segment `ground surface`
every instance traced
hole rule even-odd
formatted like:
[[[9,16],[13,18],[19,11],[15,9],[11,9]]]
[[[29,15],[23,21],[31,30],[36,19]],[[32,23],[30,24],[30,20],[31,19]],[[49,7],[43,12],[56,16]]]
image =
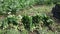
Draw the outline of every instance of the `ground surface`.
[[[54,6],[55,5],[46,6],[48,5],[41,5],[43,6],[37,5],[39,6],[34,6],[30,8],[25,9],[21,11],[17,12],[17,15],[30,15],[30,16],[34,15],[38,13],[44,13],[48,15],[49,16],[51,16],[54,21],[54,24],[51,26],[55,29],[52,29],[55,31],[48,30],[48,27],[44,27],[40,28],[39,32],[42,34],[55,34],[59,34],[60,30],[60,24],[59,20],[55,19],[52,15],[51,11]],[[4,20],[4,16],[0,16],[0,22],[3,18]],[[24,32],[25,31],[21,32],[24,33]],[[58,33],[57,32],[58,30]],[[32,34],[32,33],[31,32],[31,34]]]
[[[25,9],[23,11],[18,12],[18,14],[20,14],[20,15],[30,15],[31,16],[37,14],[37,13],[44,13],[47,14],[48,16],[51,16],[51,17],[54,20],[54,24],[52,26],[54,32],[51,31],[51,30],[48,30],[48,27],[43,27],[42,30],[40,30],[40,32],[42,34],[44,33],[44,34],[59,34],[59,31],[60,31],[60,23],[59,20],[53,17],[53,16],[51,12],[52,11],[52,9],[55,5],[49,5],[47,6],[47,5],[42,5],[40,6],[39,4],[38,6],[33,6],[32,8]],[[48,30],[48,31],[47,30]],[[58,31],[58,32],[57,32]]]

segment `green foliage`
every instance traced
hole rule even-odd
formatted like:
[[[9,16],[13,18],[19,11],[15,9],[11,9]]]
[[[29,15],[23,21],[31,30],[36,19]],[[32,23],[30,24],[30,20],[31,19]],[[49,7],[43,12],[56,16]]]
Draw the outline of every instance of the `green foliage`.
[[[28,7],[31,6],[38,4],[46,4],[44,5],[53,3],[57,4],[56,3],[60,1],[58,0],[0,0],[0,14],[8,14],[8,12],[12,12],[10,13],[14,14],[18,13],[16,12],[19,11]]]
[[[45,0],[44,4],[47,4],[48,5],[52,3],[52,0]]]
[[[48,26],[53,24],[53,20],[48,16],[45,14],[39,14],[41,15],[37,15],[32,17],[32,22],[36,25],[37,23],[38,25],[41,20],[45,26]]]
[[[16,12],[20,10],[28,7],[29,6],[33,5],[35,3],[34,0],[0,0],[0,11],[1,13],[0,14],[8,14],[8,12],[11,12],[12,14],[16,14]]]
[[[7,19],[5,19],[2,21],[1,28],[2,29],[4,29],[8,27]]]
[[[32,17],[32,22],[36,25],[37,23],[38,25],[40,21],[43,21],[43,24],[46,26],[52,25],[53,24],[53,20],[48,16],[45,14],[39,14],[41,15],[37,15]]]
[[[20,33],[22,34],[28,34],[28,32],[29,31],[25,30]]]
[[[8,30],[4,33],[7,34],[19,34],[21,33],[17,30],[11,29],[9,30]]]
[[[49,4],[51,3],[51,0],[37,0],[37,4],[41,4],[43,5],[46,4],[44,5]]]
[[[53,0],[51,1],[55,4],[60,3],[60,0]]]
[[[42,21],[45,26],[48,26],[53,24],[53,20],[48,16],[45,14],[39,14],[41,15],[31,16],[23,16],[22,21],[23,24],[26,30],[27,28],[29,30],[31,28],[34,28],[39,25],[39,22]],[[32,27],[30,27],[30,26],[31,26]]]
[[[0,34],[4,34],[4,31],[2,30],[0,30]]]
[[[45,14],[44,13],[42,20],[45,26],[49,26],[49,25],[53,24],[53,20],[48,16]]]
[[[12,23],[13,25],[17,25],[18,24],[17,19],[18,18],[14,15],[10,15],[7,17],[8,23],[8,24]]]
[[[17,8],[17,5],[15,1],[9,0],[0,0],[0,13],[1,11],[4,15],[5,14],[9,12],[16,12]]]
[[[12,25],[15,25],[16,27],[19,23],[20,20],[21,22],[22,17],[20,15],[16,17],[15,15],[9,15],[2,21],[1,28],[3,29],[7,28],[10,24],[13,24],[10,26],[14,27]]]
[[[58,0],[35,0],[37,4],[44,5],[55,4],[59,2],[60,4],[60,1]]]
[[[32,22],[36,24],[40,22],[41,18],[40,15],[35,15],[37,16],[32,16]]]
[[[25,28],[25,29],[30,30],[31,27],[32,29],[32,17],[30,16],[23,16],[22,21]]]

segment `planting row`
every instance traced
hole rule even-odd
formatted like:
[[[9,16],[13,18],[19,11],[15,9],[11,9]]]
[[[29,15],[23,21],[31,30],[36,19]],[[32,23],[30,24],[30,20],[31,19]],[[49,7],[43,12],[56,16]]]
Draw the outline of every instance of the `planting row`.
[[[41,22],[44,26],[48,26],[53,24],[53,20],[48,16],[45,14],[41,14],[39,15],[31,16],[25,15],[23,16],[19,15],[17,16],[13,15],[9,15],[1,22],[0,26],[1,28],[0,29],[9,29],[14,28],[19,30],[26,29],[24,30],[33,31],[34,28],[35,30],[37,26],[41,25]],[[24,26],[22,27],[24,28],[20,29],[21,27],[19,26]]]
[[[59,2],[59,0],[0,0],[0,14],[7,14],[9,12],[13,13],[11,14],[16,14],[16,12],[26,8],[30,7],[34,5],[42,4],[45,5],[43,4],[48,4],[48,5],[53,3],[57,4],[55,3]]]

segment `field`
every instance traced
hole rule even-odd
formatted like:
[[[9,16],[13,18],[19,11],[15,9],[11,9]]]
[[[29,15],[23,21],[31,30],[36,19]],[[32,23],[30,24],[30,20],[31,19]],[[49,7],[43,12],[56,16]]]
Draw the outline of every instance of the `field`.
[[[47,1],[49,0],[42,0],[44,1],[38,0],[16,0],[18,1],[14,0],[4,0],[2,1],[0,0],[0,34],[60,34],[60,23],[59,19],[58,19],[54,17],[53,18],[52,8],[55,7],[56,4],[59,3],[59,0],[55,1],[57,0],[54,1],[54,0],[53,1],[51,0]],[[39,1],[40,1],[40,2],[39,3]]]

